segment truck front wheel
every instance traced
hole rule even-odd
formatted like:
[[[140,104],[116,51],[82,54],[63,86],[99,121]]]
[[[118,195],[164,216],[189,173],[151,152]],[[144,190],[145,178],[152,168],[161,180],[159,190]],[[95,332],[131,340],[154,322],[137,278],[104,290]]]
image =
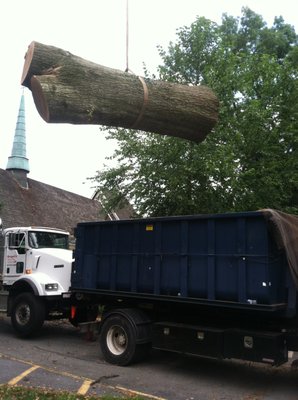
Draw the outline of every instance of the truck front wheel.
[[[36,297],[30,293],[22,293],[17,295],[13,301],[11,315],[11,322],[13,327],[18,334],[23,337],[27,337],[36,333],[40,330],[44,322],[45,318],[45,305],[42,300]]]
[[[100,345],[104,358],[108,363],[124,366],[141,359],[147,353],[151,346],[150,343],[137,343],[137,335],[136,326],[128,319],[121,315],[113,314],[105,319],[102,326],[100,336]]]

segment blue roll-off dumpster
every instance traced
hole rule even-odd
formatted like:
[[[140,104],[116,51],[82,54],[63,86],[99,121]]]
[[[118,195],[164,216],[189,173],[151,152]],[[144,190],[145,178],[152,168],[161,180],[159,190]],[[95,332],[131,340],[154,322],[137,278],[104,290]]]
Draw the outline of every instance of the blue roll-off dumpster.
[[[152,298],[212,306],[258,310],[291,317],[296,314],[296,291],[295,280],[289,264],[286,250],[276,235],[276,223],[269,220],[275,212],[273,210],[253,212],[154,218],[84,223],[79,223],[76,229],[76,239],[75,262],[72,278],[72,288],[123,294],[134,297]],[[285,214],[275,213],[280,216]]]
[[[288,350],[298,351],[298,325],[296,296],[298,283],[298,217],[273,210],[209,215],[182,216],[82,223],[77,224],[71,288],[72,304],[80,310],[79,316],[90,315],[89,311],[97,308],[102,311],[100,326],[100,344],[103,356],[111,364],[126,365],[141,358],[152,348],[218,358],[234,358],[280,365],[288,360]]]

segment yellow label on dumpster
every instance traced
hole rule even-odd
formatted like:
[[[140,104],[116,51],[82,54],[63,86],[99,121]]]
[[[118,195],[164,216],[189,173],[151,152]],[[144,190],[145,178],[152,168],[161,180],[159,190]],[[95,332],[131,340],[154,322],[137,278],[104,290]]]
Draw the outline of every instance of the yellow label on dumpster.
[[[146,231],[153,231],[153,225],[146,225]]]

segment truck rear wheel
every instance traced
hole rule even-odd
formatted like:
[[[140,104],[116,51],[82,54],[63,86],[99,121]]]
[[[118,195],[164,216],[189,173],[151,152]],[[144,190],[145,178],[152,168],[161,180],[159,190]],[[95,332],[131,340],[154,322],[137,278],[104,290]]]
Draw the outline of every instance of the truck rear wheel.
[[[113,364],[124,366],[140,360],[142,358],[148,353],[151,347],[151,342],[138,343],[137,336],[137,326],[128,318],[123,315],[117,314],[111,314],[110,316],[106,317],[101,328],[100,339],[100,344],[103,355],[106,361]]]
[[[11,315],[11,322],[13,327],[18,334],[23,337],[27,337],[36,333],[40,330],[44,322],[45,318],[45,306],[42,300],[30,293],[22,293],[17,295],[13,301]]]

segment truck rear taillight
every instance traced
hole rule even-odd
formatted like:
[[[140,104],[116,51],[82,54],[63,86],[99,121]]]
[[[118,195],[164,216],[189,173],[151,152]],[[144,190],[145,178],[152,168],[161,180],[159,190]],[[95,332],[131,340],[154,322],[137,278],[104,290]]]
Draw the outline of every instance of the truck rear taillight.
[[[71,319],[74,319],[76,315],[76,306],[73,306],[72,304],[71,309]]]

